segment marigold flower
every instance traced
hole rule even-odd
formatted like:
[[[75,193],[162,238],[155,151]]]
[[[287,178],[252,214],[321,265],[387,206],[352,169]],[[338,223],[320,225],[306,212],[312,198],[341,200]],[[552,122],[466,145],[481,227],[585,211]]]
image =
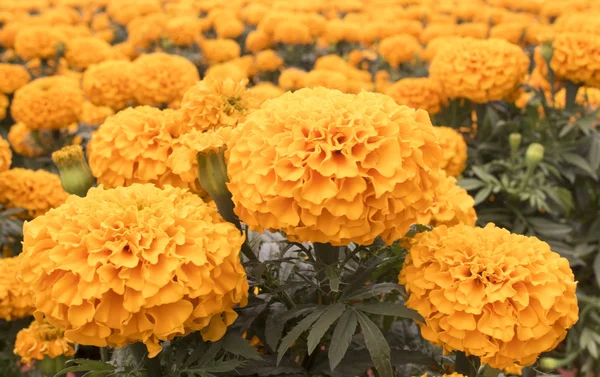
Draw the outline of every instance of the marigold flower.
[[[236,41],[229,39],[209,39],[203,41],[201,46],[204,56],[210,64],[225,62],[231,60],[240,56],[241,52],[240,46],[238,45]]]
[[[392,98],[398,105],[405,105],[412,108],[424,109],[431,115],[439,113],[441,106],[447,102],[442,93],[441,85],[437,82],[429,78],[406,78],[398,81],[390,86],[387,90],[386,94]]]
[[[8,96],[4,94],[0,93],[0,120],[2,120],[6,118],[7,112],[8,107],[10,102]]]
[[[446,173],[449,176],[455,177],[461,174],[464,170],[466,166],[467,154],[467,145],[463,135],[451,127],[438,126],[433,128],[436,135],[442,151],[442,156],[441,167]]]
[[[273,44],[273,42],[270,36],[262,31],[258,30],[250,32],[246,38],[245,43],[245,47],[249,52],[255,53],[262,50],[267,49]]]
[[[300,69],[294,68],[289,68],[282,71],[279,77],[278,83],[280,87],[286,90],[295,90],[306,87],[306,83],[305,83],[307,72]]]
[[[313,44],[314,38],[311,34],[309,27],[301,22],[293,20],[287,20],[278,24],[273,33],[273,40],[277,43],[289,45],[304,45]]]
[[[255,103],[257,107],[261,106],[265,101],[271,99],[276,98],[280,96],[286,92],[279,87],[269,82],[261,82],[248,89],[248,93]]]
[[[515,44],[520,44],[524,39],[526,31],[528,25],[522,22],[508,22],[493,26],[490,30],[490,38],[495,38],[507,40],[509,42]]]
[[[422,60],[431,62],[436,55],[440,52],[447,48],[457,41],[461,41],[462,39],[461,37],[452,35],[454,36],[443,36],[432,39],[427,45],[425,49],[420,56]]]
[[[28,366],[35,360],[42,360],[46,357],[51,358],[55,358],[62,355],[67,356],[71,356],[75,355],[75,350],[64,336],[64,331],[54,326],[44,319],[36,319],[26,328],[21,329],[16,336],[14,354],[21,357],[21,363]]]
[[[463,23],[456,26],[456,35],[463,37],[469,37],[479,39],[485,39],[488,37],[489,27],[488,23],[478,22],[471,22],[467,23]]]
[[[42,215],[52,208],[60,206],[66,199],[68,195],[63,189],[59,177],[56,175],[43,170],[31,170],[20,168],[14,168],[0,173],[0,204],[8,208],[22,208],[26,210],[25,218],[32,218]]]
[[[424,225],[430,225],[436,227],[441,225],[452,226],[460,224],[474,226],[477,219],[477,216],[474,207],[475,203],[473,198],[468,194],[466,190],[457,185],[455,177],[447,176],[444,171],[440,183],[434,191],[434,195],[433,204],[426,212],[419,214],[418,223]]]
[[[26,60],[38,58],[43,59],[48,59],[53,57],[57,54],[59,46],[65,42],[65,36],[61,33],[48,26],[31,26],[19,31],[15,39],[15,51],[18,56],[23,59]]]
[[[334,70],[328,69],[315,69],[310,71],[305,75],[304,79],[304,83],[306,88],[310,88],[323,87],[331,89],[336,89],[343,92],[346,92],[348,88],[346,76],[342,73]]]
[[[70,66],[77,69],[83,70],[89,67],[90,65],[99,63],[103,61],[115,58],[116,54],[109,43],[97,37],[80,37],[67,41],[66,46],[65,59]]]
[[[214,28],[218,38],[225,39],[233,39],[237,38],[243,34],[245,30],[245,25],[241,21],[236,18],[232,18],[225,21],[215,22]]]
[[[23,66],[15,64],[10,64],[0,63],[0,93],[9,94],[14,92],[29,82],[31,78],[29,72]]]
[[[259,24],[262,19],[268,14],[270,10],[269,7],[264,4],[258,3],[248,3],[240,12],[241,17],[247,24],[255,26]]]
[[[354,95],[324,88],[314,88],[289,92],[275,99],[265,102],[260,109],[252,112],[232,136],[227,149],[229,184],[237,215],[253,230],[261,232],[265,229],[284,231],[289,239],[299,241],[329,242],[335,245],[343,245],[352,242],[369,245],[377,236],[390,243],[403,236],[415,221],[418,213],[426,210],[432,202],[432,191],[438,183],[440,152],[427,112],[397,105],[387,96],[365,92]]]
[[[98,106],[88,101],[84,101],[82,108],[82,111],[80,117],[80,122],[86,125],[91,126],[98,126],[104,122],[107,118],[115,113],[111,107],[105,106]]]
[[[29,290],[19,282],[17,278],[18,268],[20,264],[21,256],[15,257],[4,257],[0,258],[0,319],[8,321],[29,316],[33,313],[35,309],[33,297]]]
[[[155,106],[169,103],[175,100],[182,98],[184,93],[199,80],[199,74],[197,68],[187,59],[180,56],[161,53],[154,53],[144,55],[136,59],[133,64],[134,84],[135,88],[134,95],[137,102],[142,105],[151,105]]]
[[[557,78],[564,79],[587,86],[595,87],[600,86],[600,68],[597,63],[600,62],[600,36],[586,33],[563,33],[556,36],[552,45],[553,49],[553,53],[550,65]]]
[[[420,54],[422,48],[418,40],[410,34],[401,34],[399,35],[391,36],[381,41],[378,47],[379,52],[385,61],[395,68],[399,66],[400,64],[410,62],[414,60],[416,56]]]
[[[154,13],[157,13],[161,11],[161,4],[159,0],[109,0],[107,7],[107,12],[112,20],[123,26],[127,25],[132,19]]]
[[[144,342],[149,351],[149,357],[155,357],[161,350],[160,342],[199,330],[206,341],[217,341],[238,316],[232,308],[238,304],[247,305],[248,285],[245,271],[240,262],[239,252],[245,238],[231,223],[225,222],[214,208],[204,203],[200,197],[183,189],[167,186],[161,189],[151,184],[137,184],[113,189],[91,188],[86,197],[70,196],[64,205],[24,225],[23,261],[19,277],[36,293],[36,308],[54,325],[65,329],[65,337],[70,341],[87,345],[119,347],[136,342]],[[58,242],[68,236],[69,242]]]
[[[115,110],[120,110],[126,107],[134,101],[134,94],[135,86],[134,82],[133,63],[125,60],[116,60],[112,61],[106,61],[89,67],[83,74],[82,87],[87,98],[94,104],[98,106],[107,106]]]
[[[420,41],[425,44],[427,44],[434,39],[441,37],[457,35],[457,25],[453,24],[445,23],[429,23],[423,31],[420,36]]]
[[[528,72],[529,66],[529,59],[520,47],[501,39],[479,40],[468,38],[452,43],[451,48],[445,48],[442,53],[435,55],[430,67],[430,77],[437,80],[442,84],[445,95],[450,98],[466,98],[477,103],[483,103],[505,99],[514,94]]]
[[[479,357],[482,363],[500,369],[534,364],[540,353],[552,350],[566,337],[566,331],[578,320],[578,305],[575,293],[576,285],[573,274],[566,259],[551,251],[549,245],[535,238],[512,234],[489,223],[485,228],[477,228],[465,225],[459,225],[449,228],[444,225],[435,228],[431,231],[417,234],[411,241],[410,251],[399,277],[399,282],[404,285],[409,295],[407,306],[417,311],[426,321],[420,324],[423,337],[435,345],[443,346],[446,353],[456,350]]]
[[[249,79],[248,71],[244,68],[238,65],[227,62],[213,65],[208,68],[205,74],[205,79],[209,77],[216,80],[223,81],[227,79],[231,79],[237,82]]]
[[[283,65],[284,61],[274,50],[267,49],[256,54],[255,59],[256,64],[258,72],[266,72],[275,71],[279,69]]]
[[[127,40],[134,48],[142,50],[152,50],[163,34],[163,31],[169,18],[165,13],[153,13],[145,16],[133,19],[127,26],[128,39]]]
[[[79,83],[74,79],[63,76],[51,76],[37,79],[25,85],[16,91],[11,106],[11,114],[16,121],[26,124],[29,128],[34,130],[41,129],[59,129],[64,128],[77,121],[82,110],[84,100],[82,91],[79,87]]]
[[[46,153],[43,147],[37,144],[31,135],[31,130],[27,126],[22,123],[16,123],[10,127],[7,138],[15,152],[26,157],[33,158],[38,157]]]
[[[190,15],[185,16],[180,16],[169,19],[164,26],[163,35],[167,38],[176,46],[190,46],[194,44],[201,33],[201,25],[196,16]]]
[[[337,71],[345,75],[348,79],[353,80],[365,82],[371,82],[371,75],[369,72],[358,69],[354,67],[344,59],[338,55],[332,54],[323,56],[319,57],[315,62],[314,69],[327,69]]]
[[[325,29],[322,38],[329,44],[336,44],[342,41],[347,41],[351,39],[355,39],[359,38],[360,34],[360,29],[356,24],[339,19],[334,19],[328,21],[325,26]]]
[[[12,152],[10,146],[10,145],[5,139],[0,136],[0,172],[6,171],[9,169],[12,162]]]

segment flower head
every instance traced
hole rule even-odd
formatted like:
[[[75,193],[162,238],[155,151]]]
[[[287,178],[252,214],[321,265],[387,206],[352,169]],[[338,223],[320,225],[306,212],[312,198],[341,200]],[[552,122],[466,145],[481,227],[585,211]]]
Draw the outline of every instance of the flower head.
[[[449,228],[443,225],[431,231],[417,234],[411,241],[410,251],[399,277],[400,283],[404,285],[409,295],[407,306],[417,311],[426,321],[420,324],[422,335],[433,344],[443,346],[446,353],[456,350],[480,357],[480,361],[500,370],[515,365],[526,366],[534,363],[540,353],[552,350],[564,339],[566,332],[578,319],[578,306],[575,294],[576,285],[573,274],[566,259],[551,251],[549,245],[535,238],[512,234],[489,223],[485,228],[477,228],[465,225],[459,225]]]
[[[161,2],[158,0],[109,0],[107,6],[107,12],[111,19],[121,25],[125,26],[133,19],[154,13],[160,12],[161,8]]]
[[[169,39],[170,42],[177,46],[190,46],[197,42],[198,37],[201,33],[202,26],[197,17],[193,15],[184,15],[186,16],[181,16],[170,18],[165,25],[163,32],[165,37]]]
[[[429,78],[406,78],[400,80],[393,84],[387,89],[386,94],[392,98],[397,104],[425,110],[431,115],[439,113],[441,109],[441,105],[445,104],[446,100],[443,95],[441,85],[437,82]]]
[[[557,78],[569,80],[571,82],[594,87],[600,86],[600,68],[598,65],[600,61],[600,36],[587,33],[563,33],[556,36],[552,44],[553,49],[553,53],[550,65]]]
[[[209,39],[202,42],[201,46],[204,56],[210,64],[221,63],[240,57],[241,51],[240,47],[235,40],[227,39]]]
[[[6,118],[7,112],[10,102],[10,101],[7,95],[0,93],[0,120],[2,120]]]
[[[279,86],[285,90],[295,90],[300,89],[306,87],[306,83],[305,83],[307,72],[297,68],[287,68],[281,72],[278,82]]]
[[[263,51],[258,52],[255,57],[257,69],[259,72],[263,72],[276,71],[281,68],[284,62],[282,58],[273,50],[268,49]]]
[[[267,49],[274,43],[271,38],[268,34],[260,30],[256,30],[249,33],[245,41],[245,48],[251,52],[255,53],[262,50]]]
[[[12,161],[12,152],[10,146],[10,145],[5,139],[0,136],[0,173],[9,169]]]
[[[34,58],[47,59],[56,56],[60,47],[65,41],[65,36],[51,27],[43,25],[44,26],[33,26],[24,28],[23,30],[18,32],[15,39],[15,51],[18,56],[25,60],[36,59]]]
[[[14,92],[26,84],[30,81],[30,75],[28,71],[23,66],[15,64],[10,64],[0,63],[0,93],[9,94]]]
[[[415,221],[418,213],[431,206],[433,190],[438,183],[441,154],[427,112],[397,105],[389,97],[379,94],[364,92],[354,95],[323,88],[314,88],[288,93],[264,103],[260,109],[252,113],[233,135],[228,147],[228,171],[236,214],[253,230],[283,230],[291,240],[322,242],[342,245],[352,242],[369,244],[378,236],[388,243],[403,236]]]
[[[262,105],[265,101],[271,99],[276,98],[285,93],[285,91],[277,86],[269,82],[262,82],[256,85],[255,85],[248,90],[249,95],[256,104],[258,106]]]
[[[84,73],[82,83],[82,87],[85,94],[93,104],[100,106],[108,106],[115,110],[121,110],[134,101],[134,92],[135,88],[134,83],[133,63],[125,60],[111,60],[90,66]]]
[[[46,153],[45,149],[35,141],[31,134],[32,130],[22,123],[16,123],[11,126],[7,136],[9,142],[16,153],[31,158],[38,157]],[[41,133],[45,131],[38,131]]]
[[[413,36],[409,34],[400,34],[386,38],[381,41],[378,48],[379,52],[385,61],[389,63],[393,67],[397,67],[401,64],[413,61],[416,57],[421,52],[422,48],[418,40]]]
[[[67,356],[74,356],[75,350],[64,336],[64,331],[54,326],[44,319],[36,319],[28,327],[21,330],[17,333],[15,344],[14,353],[21,357],[21,362],[25,365],[30,365],[33,360],[42,360],[46,357],[55,358],[62,355]]]
[[[187,190],[167,186],[161,190],[150,183],[112,189],[92,188],[85,197],[70,196],[64,205],[24,225],[23,261],[19,277],[36,293],[36,307],[54,326],[65,328],[65,337],[70,341],[87,345],[119,347],[139,341],[145,343],[152,358],[161,351],[160,340],[167,340],[199,330],[205,340],[216,341],[224,335],[226,328],[238,317],[232,307],[247,304],[248,285],[245,271],[240,262],[239,252],[245,238],[233,225],[224,221],[215,209]]]
[[[85,101],[82,107],[82,111],[80,117],[80,123],[90,126],[96,127],[103,123],[107,118],[115,113],[113,109],[107,106],[99,106],[95,105],[91,102]]]
[[[18,268],[22,257],[17,257],[6,257],[0,258],[0,319],[8,321],[29,316],[35,311],[33,297],[29,290],[19,282],[17,278]]]
[[[103,61],[115,58],[117,55],[109,43],[97,37],[79,37],[68,41],[66,44],[65,58],[70,67],[83,70],[89,67],[90,65],[99,63]]]
[[[435,133],[442,150],[442,157],[441,168],[445,170],[446,174],[449,176],[455,177],[461,174],[464,170],[466,166],[467,154],[467,145],[463,136],[457,131],[449,127],[439,126],[434,128]]]
[[[310,28],[302,22],[295,20],[287,20],[278,24],[274,30],[273,36],[273,40],[278,43],[289,45],[308,45],[314,42],[314,37],[311,35]]]

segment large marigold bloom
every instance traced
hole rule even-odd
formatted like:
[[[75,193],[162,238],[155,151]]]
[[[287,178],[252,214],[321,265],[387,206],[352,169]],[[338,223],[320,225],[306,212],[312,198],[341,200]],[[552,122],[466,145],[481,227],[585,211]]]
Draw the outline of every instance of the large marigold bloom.
[[[8,208],[22,208],[26,210],[26,215],[23,217],[32,218],[44,214],[50,209],[60,206],[66,199],[68,195],[63,189],[58,175],[53,174],[43,170],[39,170],[35,171],[21,168],[14,168],[0,173],[0,204]]]
[[[51,27],[43,25],[45,26],[36,26],[28,27],[17,33],[15,40],[15,52],[21,59],[28,60],[37,58],[42,59],[48,59],[57,55],[59,45],[63,44],[65,41],[65,36]]]
[[[36,308],[55,326],[64,328],[66,338],[73,342],[88,345],[118,347],[139,341],[146,344],[152,358],[161,351],[160,340],[167,340],[199,330],[205,340],[217,341],[238,316],[232,308],[238,304],[245,305],[248,297],[248,282],[238,255],[245,238],[234,226],[221,218],[216,209],[204,203],[200,197],[183,189],[166,186],[163,190],[151,184],[137,184],[113,189],[91,188],[86,197],[70,196],[64,205],[24,225],[23,261],[19,278],[36,293]]]
[[[429,225],[436,227],[442,225],[452,226],[460,224],[474,226],[477,220],[477,216],[474,207],[475,203],[473,198],[468,194],[466,190],[457,185],[457,181],[454,177],[448,176],[444,172],[439,184],[434,191],[434,195],[433,204],[428,208],[426,212],[419,214],[418,224]]]
[[[400,80],[393,84],[387,89],[386,94],[392,98],[398,105],[405,105],[412,108],[424,109],[431,115],[439,113],[442,106],[446,101],[442,93],[441,85],[437,82],[429,78],[406,78]]]
[[[0,63],[0,93],[9,94],[14,92],[29,82],[31,78],[29,72],[23,66],[15,64],[10,64]]]
[[[10,146],[10,145],[5,139],[0,136],[0,173],[9,169],[12,161],[12,152]]]
[[[600,86],[600,36],[587,33],[565,33],[557,35],[552,44],[553,49],[553,53],[550,65],[557,78],[568,80],[572,82],[594,87]]]
[[[422,48],[418,40],[413,36],[409,34],[399,34],[383,39],[378,46],[378,50],[382,57],[387,62],[393,67],[397,67],[401,64],[413,61],[416,57],[421,52]]]
[[[240,120],[243,120],[249,109],[253,106],[249,101],[248,93],[246,88],[247,80],[237,81],[230,79],[221,80],[208,77],[203,80],[198,82],[187,91],[183,97],[181,105],[183,132],[188,132],[192,130],[198,130],[205,131],[220,126],[236,126]]]
[[[467,145],[463,135],[451,127],[437,126],[439,127],[433,127],[442,151],[442,157],[441,168],[445,171],[448,176],[458,176],[463,172],[466,166],[467,154]]]
[[[237,215],[253,230],[283,230],[290,239],[300,241],[329,242],[336,246],[351,243],[370,244],[377,236],[390,243],[403,236],[416,220],[417,214],[426,210],[432,203],[433,190],[438,183],[441,152],[427,113],[395,104],[391,98],[380,94],[364,92],[354,95],[323,88],[297,90],[266,102],[260,109],[252,113],[233,135],[227,151],[229,183]]]
[[[77,69],[83,70],[89,67],[90,65],[99,63],[103,61],[115,58],[118,55],[109,43],[97,37],[79,37],[71,40],[66,43],[65,59],[70,66]]]
[[[62,355],[67,356],[74,356],[75,350],[64,336],[64,331],[54,326],[44,319],[36,319],[28,327],[21,330],[17,333],[14,350],[14,354],[21,357],[21,362],[25,365],[30,365],[35,360],[42,360],[46,357],[55,358]]]
[[[446,353],[456,350],[479,357],[482,363],[500,369],[512,367],[515,363],[521,366],[533,365],[540,353],[552,350],[565,338],[567,330],[578,320],[578,305],[575,293],[576,284],[567,260],[552,252],[548,244],[535,238],[512,234],[489,223],[484,229],[463,225],[459,225],[449,228],[443,225],[429,232],[418,233],[410,242],[410,251],[399,277],[399,282],[404,285],[409,295],[407,306],[417,311],[425,320],[420,324],[422,335],[435,345],[443,346]]]
[[[20,264],[21,256],[16,257],[6,257],[0,258],[0,319],[9,321],[20,318],[26,317],[32,314],[35,310],[33,297],[31,293],[17,278],[18,269]]]
[[[479,40],[468,38],[454,42],[449,48],[444,48],[442,53],[436,54],[430,66],[430,77],[442,83],[445,94],[448,98],[466,98],[477,103],[483,103],[505,99],[514,94],[528,72],[529,66],[529,59],[520,47],[501,39]]]
[[[108,106],[115,110],[121,110],[134,101],[134,90],[133,63],[125,60],[110,60],[91,66],[83,73],[82,87],[85,94],[93,104],[101,106]]]
[[[11,106],[11,114],[16,121],[24,123],[31,129],[59,129],[64,128],[77,121],[82,110],[84,100],[82,91],[79,87],[78,82],[74,79],[63,76],[51,76],[37,79],[27,84],[16,91]]]
[[[158,105],[167,104],[176,100],[180,100],[185,92],[199,80],[199,74],[197,68],[187,59],[180,56],[161,53],[145,54],[134,61],[133,73],[135,82],[135,88],[134,95],[139,104],[144,105]]]

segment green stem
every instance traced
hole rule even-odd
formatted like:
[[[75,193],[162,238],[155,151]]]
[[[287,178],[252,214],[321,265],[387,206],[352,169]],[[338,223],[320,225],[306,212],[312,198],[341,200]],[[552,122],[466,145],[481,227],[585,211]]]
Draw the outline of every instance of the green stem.
[[[530,179],[532,176],[535,169],[535,167],[531,165],[528,165],[527,168],[526,173],[521,182],[518,188],[519,191],[522,191],[525,187],[527,183]]]
[[[331,293],[331,288],[328,284],[324,284],[324,282],[327,278],[326,270],[327,266],[333,265],[338,263],[339,257],[340,247],[334,246],[328,243],[317,243],[313,243],[313,247],[315,254],[315,258],[317,262],[317,268],[318,272],[317,277],[323,291],[327,292],[328,294]]]
[[[576,101],[577,93],[580,87],[580,85],[567,81],[565,87],[566,92],[565,97],[566,95],[565,102],[565,109],[568,110],[572,110],[575,106]]]
[[[142,342],[138,342],[127,346],[136,364],[137,365],[143,367],[148,377],[161,377],[161,373],[160,360],[158,356],[154,358],[149,358],[146,346]]]
[[[479,362],[478,358],[474,357],[469,357],[463,352],[458,351],[454,354],[456,354],[455,368],[455,372],[459,373],[467,377],[476,377],[478,373],[479,366]]]
[[[101,361],[106,362],[110,361],[109,356],[109,349],[106,347],[101,347],[99,348],[101,359]]]

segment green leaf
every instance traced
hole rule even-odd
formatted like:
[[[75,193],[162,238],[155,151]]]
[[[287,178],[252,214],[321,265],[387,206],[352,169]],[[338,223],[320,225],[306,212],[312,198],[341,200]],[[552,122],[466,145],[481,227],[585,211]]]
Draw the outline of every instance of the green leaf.
[[[308,330],[313,323],[322,315],[325,309],[319,308],[313,312],[306,317],[295,326],[281,341],[281,343],[277,351],[278,352],[277,363],[278,365],[282,358],[289,348],[299,337],[304,331]]]
[[[595,133],[590,142],[590,146],[588,154],[588,158],[591,167],[594,171],[598,171],[600,167],[600,137]]]
[[[266,321],[265,336],[267,344],[271,349],[276,350],[283,333],[285,325],[289,320],[309,313],[314,310],[318,306],[312,305],[305,307],[301,307],[285,312],[284,305],[280,303],[276,303],[270,306],[270,312]]]
[[[577,167],[585,172],[591,177],[596,180],[598,179],[597,173],[592,168],[588,162],[582,157],[576,154],[572,153],[566,153],[562,155],[562,156],[566,162],[576,167]]]
[[[536,232],[537,233],[547,237],[555,239],[559,239],[563,238],[573,231],[572,227],[568,224],[557,223],[541,217],[532,217],[527,220],[533,227]]]
[[[106,363],[101,361],[84,359],[73,359],[66,362],[66,364],[78,364],[66,368],[57,373],[54,377],[57,377],[65,375],[70,372],[96,372],[100,375],[108,373],[115,371],[115,366]]]
[[[498,183],[498,181],[496,177],[495,177],[478,166],[473,166],[471,169],[475,175],[481,179],[483,181],[487,183]]]
[[[357,311],[356,314],[364,336],[366,346],[373,361],[375,367],[380,377],[393,377],[393,373],[390,356],[391,351],[386,339],[376,324],[367,317],[364,313]]]
[[[232,371],[244,364],[244,362],[240,360],[227,360],[218,362],[212,365],[208,365],[200,370],[206,372],[212,373],[221,372],[227,372]]]
[[[476,195],[474,197],[475,205],[477,205],[487,200],[492,192],[492,188],[488,186],[478,191]]]
[[[593,267],[596,280],[596,281],[599,287],[600,285],[600,253],[597,253],[594,259]]]
[[[247,359],[256,360],[260,360],[261,357],[257,350],[245,339],[239,335],[230,333],[226,335],[223,339],[223,349],[228,352],[237,356],[241,356]]]
[[[412,319],[418,321],[424,322],[424,319],[415,311],[407,307],[400,303],[384,302],[367,302],[365,303],[360,303],[353,306],[356,310],[368,313],[382,315],[398,317]]]
[[[324,271],[329,281],[329,283],[331,291],[335,292],[339,292],[340,278],[338,274],[335,269],[335,265],[327,265]]]
[[[373,297],[382,294],[388,293],[394,290],[401,290],[402,288],[400,285],[392,283],[380,283],[376,284],[373,284],[360,289],[351,294],[344,299],[349,301],[356,300],[360,300]]]
[[[356,330],[357,322],[356,314],[354,310],[348,310],[343,313],[335,328],[328,353],[329,363],[331,370],[334,370],[344,357]]]
[[[328,307],[319,319],[316,321],[309,334],[307,342],[308,350],[308,354],[311,354],[327,331],[331,326],[342,314],[346,309],[346,305],[340,302]]]
[[[203,354],[201,359],[199,360],[198,365],[202,366],[207,364],[214,360],[217,354],[223,349],[222,346],[222,341],[217,341],[217,342],[210,344],[210,346],[207,351]]]
[[[482,187],[486,184],[480,180],[472,178],[465,178],[458,181],[458,185],[468,191],[471,191]]]

